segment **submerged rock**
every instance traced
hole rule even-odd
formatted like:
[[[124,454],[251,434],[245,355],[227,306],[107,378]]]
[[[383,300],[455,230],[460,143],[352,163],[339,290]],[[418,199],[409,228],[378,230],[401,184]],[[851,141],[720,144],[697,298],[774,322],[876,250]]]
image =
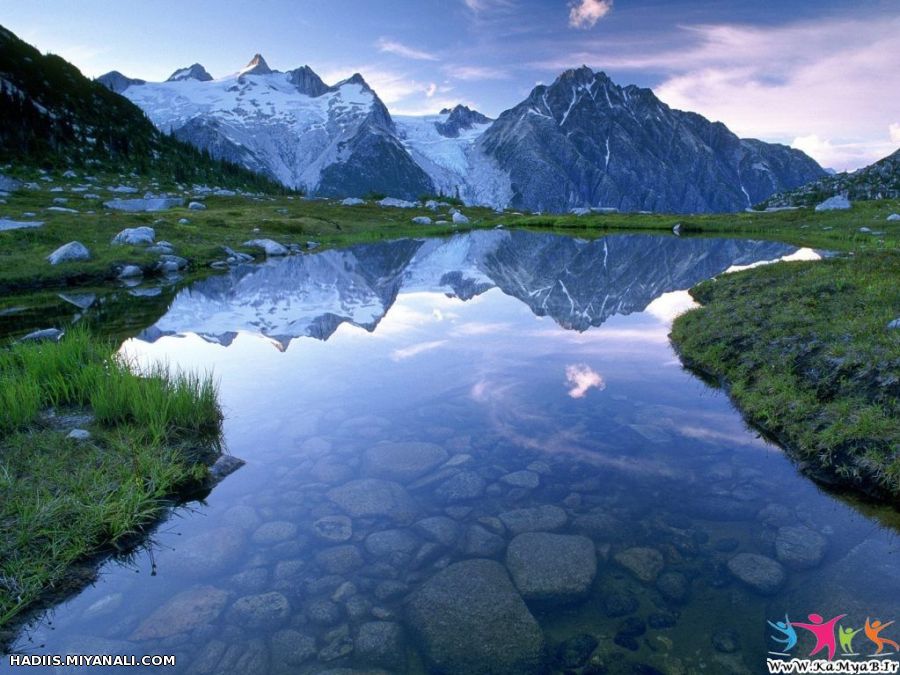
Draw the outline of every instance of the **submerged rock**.
[[[638,579],[646,583],[651,583],[655,582],[664,565],[663,555],[657,550],[647,547],[633,547],[617,553],[614,557],[615,562],[630,572]]]
[[[229,616],[234,623],[250,629],[268,629],[277,628],[286,622],[290,613],[290,606],[286,597],[277,591],[255,595],[245,596],[239,599],[234,603],[229,611]]]
[[[137,640],[159,639],[186,633],[200,626],[213,622],[222,613],[229,595],[226,591],[209,586],[201,586],[184,591],[173,597],[149,615],[131,635],[130,639]]]
[[[461,471],[452,477],[439,486],[435,492],[436,496],[446,502],[453,502],[464,501],[477,498],[483,495],[486,487],[486,483],[482,477],[473,471]]]
[[[518,534],[535,531],[550,531],[560,529],[566,524],[568,517],[563,509],[554,505],[541,505],[541,506],[512,510],[500,514],[499,518],[512,534]]]
[[[406,664],[406,655],[402,628],[398,623],[383,621],[375,621],[362,624],[359,628],[354,644],[355,658],[363,665],[367,667],[382,667],[397,672],[405,671]]]
[[[583,599],[588,593],[598,570],[594,543],[584,536],[554,534],[543,532],[530,532],[517,535],[507,547],[506,564],[515,584],[526,601],[536,601],[546,603],[565,603]]]
[[[365,472],[373,476],[397,481],[403,483],[409,482],[421,476],[446,461],[448,454],[443,448],[432,443],[418,442],[382,442],[364,451],[363,464]]]
[[[328,498],[336,504],[351,517],[387,517],[399,523],[410,523],[416,514],[416,507],[410,496],[402,486],[395,482],[376,479],[358,479],[329,490],[327,494]]]
[[[333,515],[335,516],[326,516],[317,520],[313,525],[313,531],[318,537],[327,541],[336,542],[341,542],[348,541],[352,536],[352,523],[351,519],[345,516]]]
[[[407,605],[406,620],[421,646],[427,665],[433,672],[502,675],[524,675],[544,672],[544,639],[541,629],[513,585],[503,565],[491,560],[471,560],[453,564],[430,579],[411,595]]]
[[[788,567],[794,569],[810,569],[818,566],[824,557],[827,545],[827,541],[824,536],[804,526],[786,526],[779,529],[776,536],[775,543],[776,556],[779,561]]]
[[[771,595],[781,588],[787,578],[781,563],[760,554],[742,553],[735,556],[729,560],[727,566],[733,576],[752,589],[764,595]]]

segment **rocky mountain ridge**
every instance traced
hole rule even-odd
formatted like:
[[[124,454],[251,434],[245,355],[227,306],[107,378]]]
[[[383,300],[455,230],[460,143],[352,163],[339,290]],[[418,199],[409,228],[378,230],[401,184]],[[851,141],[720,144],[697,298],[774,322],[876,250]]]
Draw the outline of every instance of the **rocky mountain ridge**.
[[[583,67],[565,71],[551,85],[537,85],[526,99],[493,120],[463,105],[442,110],[438,115],[392,117],[382,101],[359,74],[329,87],[308,65],[283,73],[272,69],[258,53],[241,71],[213,80],[199,63],[178,71],[165,83],[144,83],[113,72],[98,79],[139,105],[157,126],[195,145],[316,196],[361,196],[372,192],[408,199],[435,193],[462,198],[467,204],[555,212],[588,207],[615,208],[623,211],[714,212],[742,210],[774,194],[825,176],[825,171],[801,151],[752,139],[740,139],[724,125],[665,105],[649,89],[615,84],[606,74]]]

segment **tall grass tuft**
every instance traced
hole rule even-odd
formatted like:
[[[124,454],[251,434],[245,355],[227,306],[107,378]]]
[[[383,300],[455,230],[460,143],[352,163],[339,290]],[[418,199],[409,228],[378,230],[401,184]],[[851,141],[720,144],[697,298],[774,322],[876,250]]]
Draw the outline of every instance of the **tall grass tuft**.
[[[103,550],[111,549],[158,518],[168,500],[206,475],[204,461],[219,449],[222,416],[217,401],[217,390],[210,375],[173,374],[166,366],[141,374],[116,353],[114,344],[94,338],[86,329],[70,330],[59,343],[22,343],[0,350],[0,627],[65,578],[71,565]],[[90,442],[79,442],[66,438],[66,430],[53,427],[52,419],[44,414],[50,408],[93,413]]]

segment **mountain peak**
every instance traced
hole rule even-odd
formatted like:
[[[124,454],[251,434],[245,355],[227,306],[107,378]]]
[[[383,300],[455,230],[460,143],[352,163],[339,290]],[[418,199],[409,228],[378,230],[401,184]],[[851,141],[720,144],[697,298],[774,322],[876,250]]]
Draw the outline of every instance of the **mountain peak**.
[[[166,80],[168,82],[183,81],[191,79],[203,82],[212,80],[212,77],[200,63],[194,63],[191,66],[177,70]]]
[[[477,124],[485,124],[491,122],[491,119],[477,111],[472,109],[462,104],[458,104],[452,109],[447,108],[443,109],[440,114],[449,114],[447,119],[442,122],[436,122],[435,127],[442,136],[455,138],[459,136],[460,130],[468,129]]]
[[[270,74],[273,72],[269,67],[262,55],[257,52],[247,65],[239,71],[239,75],[245,75],[249,74],[258,75],[265,75]]]
[[[290,82],[294,84],[300,93],[313,97],[317,97],[329,91],[329,88],[313,70],[307,65],[305,65],[287,72]]]
[[[345,84],[355,84],[361,86],[364,90],[369,91],[373,91],[361,74],[357,72],[350,77],[340,82],[334,86],[339,87]]]

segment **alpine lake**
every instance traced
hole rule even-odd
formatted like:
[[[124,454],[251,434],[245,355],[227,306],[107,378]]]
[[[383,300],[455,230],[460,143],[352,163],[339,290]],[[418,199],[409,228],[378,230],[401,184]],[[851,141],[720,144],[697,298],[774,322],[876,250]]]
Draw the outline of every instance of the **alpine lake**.
[[[780,449],[746,426],[725,392],[684,369],[667,337],[675,315],[694,305],[686,289],[707,278],[750,264],[821,254],[767,241],[622,234],[589,240],[525,231],[488,230],[435,239],[410,239],[360,245],[234,267],[218,276],[65,294],[0,318],[0,332],[84,319],[122,340],[121,352],[143,368],[153,363],[214,374],[220,389],[227,452],[246,462],[203,499],[176,507],[136,551],[102,563],[97,580],[24,627],[12,647],[17,654],[175,654],[177,668],[107,668],[104,672],[265,673],[760,673],[780,634],[767,622],[846,615],[841,624],[859,629],[869,617],[889,622],[900,616],[900,518],[895,510],[828,493],[800,473]],[[88,669],[32,666],[28,673],[77,673]],[[807,633],[790,654],[802,658],[814,647]],[[861,633],[853,645],[862,660],[874,649]]]

